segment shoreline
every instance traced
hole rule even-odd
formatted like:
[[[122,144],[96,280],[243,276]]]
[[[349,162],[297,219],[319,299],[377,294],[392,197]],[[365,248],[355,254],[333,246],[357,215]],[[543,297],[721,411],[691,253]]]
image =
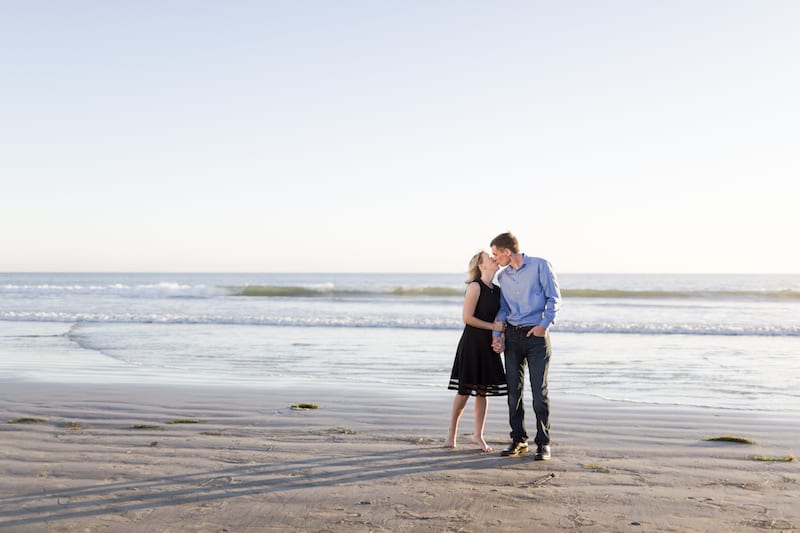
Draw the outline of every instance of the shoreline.
[[[505,459],[498,451],[509,440],[504,399],[492,397],[485,434],[495,452],[487,455],[468,442],[472,424],[471,401],[460,423],[458,449],[443,449],[452,398],[451,393],[411,394],[384,388],[275,384],[268,389],[153,385],[96,385],[4,382],[0,410],[0,531],[69,531],[73,530],[154,531],[477,531],[498,530],[647,531],[792,531],[800,526],[800,466],[799,462],[757,461],[754,456],[777,458],[797,454],[797,416],[694,408],[678,409],[553,396],[553,460],[534,462],[532,453]],[[756,445],[705,441],[725,434],[752,439]],[[320,409],[292,410],[296,403],[315,403]],[[37,423],[7,423],[25,417],[46,419]]]

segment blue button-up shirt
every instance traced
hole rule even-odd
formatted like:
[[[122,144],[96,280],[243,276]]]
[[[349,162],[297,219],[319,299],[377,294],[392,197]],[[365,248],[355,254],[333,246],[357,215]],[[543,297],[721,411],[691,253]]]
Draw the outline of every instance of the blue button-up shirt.
[[[561,297],[558,281],[550,263],[545,259],[527,256],[523,254],[523,262],[517,270],[510,265],[501,270],[497,276],[497,282],[502,291],[501,304],[496,320],[514,325],[534,326],[539,325],[547,329],[555,320],[556,314],[560,307]]]

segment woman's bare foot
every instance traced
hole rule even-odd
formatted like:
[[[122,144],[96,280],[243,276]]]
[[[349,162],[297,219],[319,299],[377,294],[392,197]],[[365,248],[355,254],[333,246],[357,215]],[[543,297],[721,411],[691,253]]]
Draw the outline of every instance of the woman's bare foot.
[[[455,439],[448,438],[442,447],[445,448],[449,448],[451,449],[456,448],[456,444]]]
[[[494,451],[492,447],[487,444],[483,437],[472,437],[471,442],[480,446],[483,452],[490,453]]]

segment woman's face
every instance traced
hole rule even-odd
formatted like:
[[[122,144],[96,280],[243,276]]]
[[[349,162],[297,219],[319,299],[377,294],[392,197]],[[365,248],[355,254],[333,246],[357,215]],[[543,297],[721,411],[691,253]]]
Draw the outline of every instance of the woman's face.
[[[497,248],[496,246],[492,246],[492,255],[493,259],[497,262],[499,266],[507,266],[510,262],[511,253],[510,250],[503,248]]]
[[[481,256],[481,262],[480,266],[482,271],[488,271],[493,274],[497,272],[499,268],[497,261],[489,254],[484,251]]]

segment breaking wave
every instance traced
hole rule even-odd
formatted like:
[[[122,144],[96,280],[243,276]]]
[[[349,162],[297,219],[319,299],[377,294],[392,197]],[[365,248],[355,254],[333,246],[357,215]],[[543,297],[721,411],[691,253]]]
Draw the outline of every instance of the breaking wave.
[[[379,317],[362,315],[346,316],[292,316],[288,315],[274,316],[245,316],[202,314],[160,313],[25,312],[0,311],[0,320],[78,323],[144,323],[167,324],[202,324],[304,327],[423,329],[442,330],[459,330],[464,327],[462,321],[451,318],[394,316]],[[563,332],[572,333],[602,333],[652,335],[712,335],[735,336],[781,336],[800,337],[800,324],[746,326],[731,324],[679,324],[662,322],[587,322],[560,320],[553,330],[554,334]]]

